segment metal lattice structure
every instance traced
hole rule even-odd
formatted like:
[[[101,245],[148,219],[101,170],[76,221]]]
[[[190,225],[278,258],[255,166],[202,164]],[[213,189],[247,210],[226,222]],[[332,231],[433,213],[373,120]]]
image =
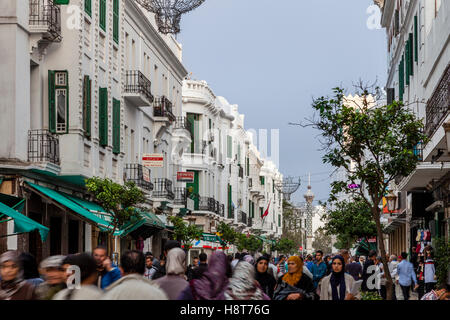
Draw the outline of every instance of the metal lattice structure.
[[[277,190],[283,194],[283,198],[287,200],[288,201],[290,200],[290,196],[298,190],[301,184],[301,180],[299,176],[298,180],[293,177],[284,177],[282,182],[277,184],[276,186]]]
[[[159,31],[164,34],[173,33],[171,34],[176,34],[180,32],[180,27],[181,15],[188,12],[193,10],[202,4],[206,0],[134,0],[147,10],[151,12],[155,13],[155,18]]]
[[[310,176],[309,177],[308,189],[307,191],[304,195],[304,197],[306,201],[306,232],[308,237],[312,237],[313,236],[312,231],[312,218],[314,214],[313,209],[312,203],[314,199],[314,194],[311,189]]]

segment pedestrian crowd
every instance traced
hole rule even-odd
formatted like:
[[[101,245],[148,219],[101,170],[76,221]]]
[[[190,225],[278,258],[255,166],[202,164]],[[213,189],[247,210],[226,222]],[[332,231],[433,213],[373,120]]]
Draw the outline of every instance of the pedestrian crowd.
[[[361,299],[361,291],[376,291],[386,300],[386,281],[380,257],[373,251],[369,252],[367,258],[351,256],[348,250],[342,250],[337,254],[324,256],[323,251],[317,250],[314,255],[300,256],[280,256],[276,258],[266,254],[237,253],[232,256],[219,251],[208,255],[204,253],[192,258],[192,263],[187,265],[186,253],[177,241],[171,240],[166,243],[163,254],[157,260],[151,252],[144,253],[138,250],[125,251],[120,258],[119,266],[113,263],[104,247],[96,247],[92,253],[81,253],[64,256],[52,256],[45,259],[39,265],[31,254],[8,251],[0,255],[0,300],[356,300]],[[405,300],[409,299],[411,285],[418,291],[419,299],[427,300],[450,299],[448,288],[442,287],[436,288],[435,268],[432,249],[428,248],[423,256],[412,257],[412,262],[407,260],[407,254],[389,256],[388,266],[395,286],[399,284]],[[374,287],[370,281],[370,266],[375,266],[379,280]],[[78,271],[78,280],[74,279],[72,270]]]

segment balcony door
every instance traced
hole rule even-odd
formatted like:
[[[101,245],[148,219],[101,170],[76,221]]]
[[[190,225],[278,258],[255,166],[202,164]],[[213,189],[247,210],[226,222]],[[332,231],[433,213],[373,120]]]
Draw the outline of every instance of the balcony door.
[[[199,191],[199,173],[198,171],[188,170],[188,172],[194,172],[194,182],[192,183],[186,183],[186,187],[189,191],[192,186],[192,190],[190,194],[191,198],[193,198],[194,202],[194,210],[199,210],[199,197],[198,199]]]

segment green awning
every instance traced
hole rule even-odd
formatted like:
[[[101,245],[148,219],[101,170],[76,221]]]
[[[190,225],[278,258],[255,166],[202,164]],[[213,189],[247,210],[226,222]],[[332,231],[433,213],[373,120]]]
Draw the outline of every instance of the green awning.
[[[17,211],[21,213],[23,213],[23,211],[25,203],[25,199],[19,198],[11,195],[0,193],[0,202],[1,202],[6,205]]]
[[[49,230],[48,228],[40,224],[28,217],[22,214],[1,202],[0,203],[0,218],[5,222],[9,220],[3,220],[4,216],[7,216],[14,220],[14,233],[21,233],[30,232],[35,230],[39,231],[41,238],[43,242],[46,240]]]
[[[136,230],[142,226],[153,227],[159,229],[164,229],[165,227],[164,223],[153,213],[149,212],[145,212],[138,210],[140,217],[138,218],[134,218],[124,225],[125,226],[114,235],[119,235],[122,237],[127,235]]]
[[[41,186],[28,182],[27,184],[44,196],[54,200],[55,201],[74,212],[95,223],[101,226],[106,227],[110,227],[109,223],[105,220],[99,217],[95,214],[87,210],[62,194],[54,190]]]
[[[65,193],[59,192],[61,194],[67,198],[71,200],[80,206],[89,211],[108,223],[110,223],[112,219],[111,214],[107,212],[104,208],[97,204],[93,202],[88,201]]]

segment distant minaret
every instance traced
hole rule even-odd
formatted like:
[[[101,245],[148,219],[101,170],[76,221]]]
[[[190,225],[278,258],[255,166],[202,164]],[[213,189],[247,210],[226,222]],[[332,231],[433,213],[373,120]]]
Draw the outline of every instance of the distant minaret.
[[[304,195],[304,197],[306,201],[306,214],[307,212],[306,221],[306,234],[307,238],[306,249],[307,253],[311,253],[313,249],[312,246],[312,238],[313,240],[312,228],[313,208],[312,203],[314,199],[314,194],[311,190],[311,183],[310,174],[309,174],[307,191]]]

